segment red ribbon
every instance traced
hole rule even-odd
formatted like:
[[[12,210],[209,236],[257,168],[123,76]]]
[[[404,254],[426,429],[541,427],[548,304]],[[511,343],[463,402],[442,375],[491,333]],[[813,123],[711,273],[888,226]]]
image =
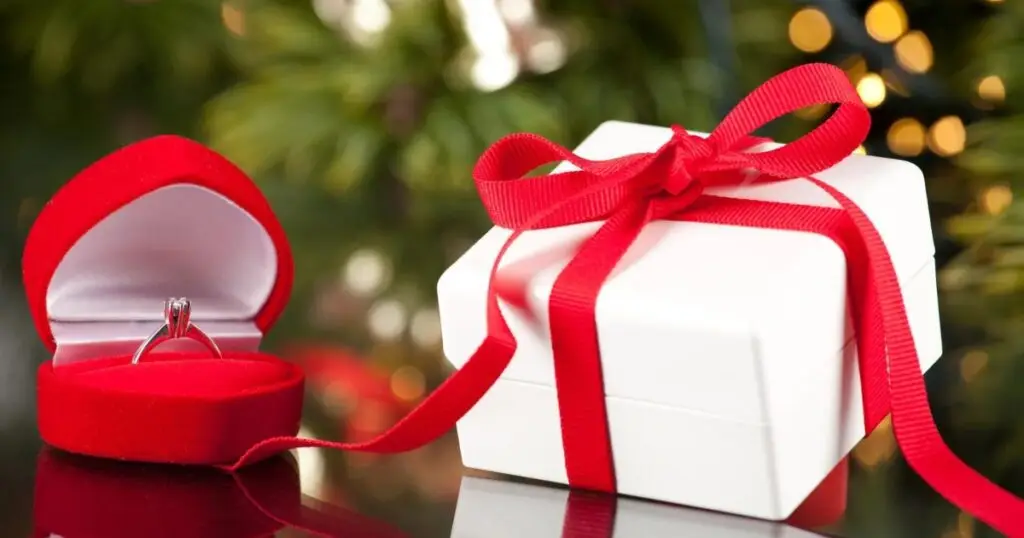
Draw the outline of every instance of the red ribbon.
[[[615,487],[595,318],[595,300],[606,279],[646,224],[659,218],[816,233],[830,238],[842,248],[848,260],[849,300],[855,325],[867,431],[872,431],[891,412],[895,437],[909,465],[944,498],[1006,535],[1024,538],[1024,502],[977,473],[951,452],[942,439],[932,419],[920,365],[894,268],[880,235],[863,211],[841,192],[810,176],[833,166],[852,153],[868,133],[871,118],[841,69],[827,64],[810,64],[787,71],[763,84],[743,100],[705,140],[674,126],[672,139],[657,151],[604,161],[588,161],[537,135],[515,134],[499,140],[484,153],[473,172],[478,190],[494,224],[513,230],[493,265],[487,299],[487,337],[466,364],[395,426],[378,437],[365,443],[340,443],[294,438],[273,438],[254,446],[234,467],[278,451],[305,446],[383,453],[401,452],[420,447],[448,431],[488,391],[508,365],[518,345],[500,311],[494,283],[497,269],[508,247],[525,231],[601,220],[605,223],[583,245],[557,278],[549,300],[549,315],[566,469],[571,486],[613,493]],[[805,177],[838,201],[839,209],[716,197],[702,194],[703,187],[740,184],[751,169],[760,173],[759,182]],[[821,104],[839,104],[830,118],[807,135],[783,147],[760,153],[745,152],[759,140],[750,136],[757,128],[798,109]],[[519,181],[541,165],[569,161],[581,170]]]

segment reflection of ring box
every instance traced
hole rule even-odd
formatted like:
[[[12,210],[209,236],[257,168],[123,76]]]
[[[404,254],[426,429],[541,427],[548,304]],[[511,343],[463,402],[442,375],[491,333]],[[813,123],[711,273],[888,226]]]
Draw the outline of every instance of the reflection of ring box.
[[[846,260],[833,241],[815,234],[688,222],[659,221],[649,224],[598,295],[596,313],[610,436],[618,490],[622,494],[773,520],[786,520],[866,433],[852,327],[847,317]],[[599,222],[523,233],[511,247],[498,274],[497,289],[513,288],[502,309],[520,346],[500,380],[458,424],[463,463],[469,467],[563,484],[567,482],[546,304],[555,278],[576,244],[595,232]],[[903,291],[907,312],[924,370],[941,355],[933,248],[923,176],[911,163],[855,154],[816,177],[842,191],[865,211],[887,243]],[[461,367],[484,338],[487,284],[494,258],[511,232],[495,227],[474,245],[439,279],[438,290],[445,356]],[[576,150],[580,157],[597,160],[654,150],[670,138],[670,129],[609,121],[601,126]],[[801,180],[710,190],[711,195],[837,207],[818,186]],[[510,304],[525,303],[530,315]]]
[[[584,510],[574,511],[570,506],[570,493],[567,489],[471,477],[464,477],[461,485],[451,538],[523,538],[561,538],[567,526],[586,526],[593,538],[673,538],[690,536],[704,538],[812,538],[820,535],[778,523],[633,499],[608,497],[587,504]]]
[[[203,467],[177,468],[173,466],[136,464],[81,457],[45,449],[38,458],[33,512],[36,537],[92,538],[267,538],[288,527],[308,532],[310,536],[366,538],[398,538],[404,534],[387,524],[335,506],[310,501],[301,494],[298,474],[293,459],[278,457],[247,467],[234,475]]]
[[[146,140],[117,151],[84,170],[64,186],[42,210],[29,235],[23,259],[24,280],[32,315],[43,342],[55,353],[53,359],[38,370],[38,416],[40,432],[47,443],[71,452],[118,459],[189,464],[228,463],[261,439],[297,434],[301,413],[303,376],[296,366],[257,351],[263,333],[271,327],[289,298],[293,272],[290,250],[284,232],[258,188],[238,168],[200,144],[177,137],[166,136]],[[128,359],[143,340],[162,324],[164,300],[184,296],[192,301],[192,321],[216,341],[225,354],[222,361],[193,340],[179,339],[163,344],[135,366]]]
[[[198,468],[183,470],[164,466],[136,465],[91,459],[44,450],[38,461],[34,503],[34,526],[42,533],[70,538],[128,537],[251,538],[268,536],[285,526],[267,516],[265,510],[280,512],[301,501],[297,474],[288,461],[282,458],[259,464],[242,471],[247,490],[241,488],[235,477],[215,470]],[[277,500],[263,509],[251,502],[251,498]]]

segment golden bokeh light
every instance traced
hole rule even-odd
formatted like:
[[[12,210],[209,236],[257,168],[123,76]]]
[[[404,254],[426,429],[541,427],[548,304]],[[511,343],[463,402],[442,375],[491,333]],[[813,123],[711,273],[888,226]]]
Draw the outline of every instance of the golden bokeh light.
[[[957,531],[960,536],[964,538],[973,538],[975,535],[975,528],[974,519],[971,515],[964,512],[962,512],[958,515],[957,522]]]
[[[875,430],[859,443],[853,450],[852,455],[856,461],[866,468],[872,468],[891,459],[895,456],[897,446],[892,429],[891,417],[886,417]]]
[[[794,113],[797,117],[806,120],[816,120],[825,115],[825,113],[829,111],[829,105],[823,104],[815,105],[796,110]]]
[[[866,61],[861,55],[854,55],[845,59],[840,65],[840,66],[846,73],[851,82],[855,82],[868,73],[868,70]]]
[[[879,0],[869,8],[865,16],[865,27],[870,36],[881,43],[889,43],[894,41],[904,34],[908,28],[908,20],[906,12],[900,3],[895,0]]]
[[[826,15],[822,11],[812,8],[804,8],[795,13],[789,24],[789,38],[794,47],[806,53],[814,53],[823,50],[831,41],[833,34],[832,26]]]
[[[221,6],[221,16],[222,22],[226,29],[233,34],[240,36],[244,34],[245,28],[245,19],[244,14],[240,9],[229,2],[224,2]]]
[[[425,379],[423,373],[419,370],[410,366],[405,366],[395,371],[392,375],[390,381],[390,387],[395,396],[402,400],[411,401],[419,399],[423,394],[425,390]]]
[[[988,363],[989,358],[986,352],[979,350],[973,350],[966,353],[961,360],[960,365],[961,376],[965,382],[970,382],[974,379],[984,370]]]
[[[1002,102],[1005,98],[1006,93],[1005,86],[1001,78],[995,75],[991,75],[980,80],[978,84],[977,91],[980,97],[990,102]]]
[[[938,120],[931,126],[928,136],[928,146],[935,153],[941,156],[952,156],[958,154],[963,151],[966,143],[966,131],[963,122],[959,117],[953,116],[947,116]]]
[[[881,76],[875,73],[869,73],[861,77],[856,86],[857,92],[864,104],[870,108],[878,107],[886,99],[886,89],[884,81]]]
[[[920,155],[924,150],[926,143],[926,132],[925,128],[918,120],[911,118],[903,118],[893,123],[890,127],[887,133],[887,145],[894,154],[906,157],[912,157]]]
[[[867,153],[866,149],[862,144],[855,149],[853,153],[855,154],[866,155]]]
[[[980,204],[983,211],[988,214],[993,215],[998,215],[1004,212],[1011,204],[1013,200],[1013,194],[1011,189],[1005,185],[994,185],[984,190],[980,198]]]
[[[902,67],[908,71],[914,73],[925,73],[931,68],[934,62],[934,54],[932,45],[926,35],[922,32],[914,30],[908,33],[901,38],[894,47],[897,60]]]

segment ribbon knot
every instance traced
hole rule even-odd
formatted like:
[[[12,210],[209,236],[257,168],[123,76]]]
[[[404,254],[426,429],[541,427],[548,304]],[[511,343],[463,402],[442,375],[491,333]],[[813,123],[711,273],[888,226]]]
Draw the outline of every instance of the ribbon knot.
[[[701,186],[698,180],[705,163],[713,161],[716,155],[712,145],[702,138],[689,133],[676,124],[672,129],[672,139],[663,146],[659,152],[668,163],[667,169],[659,171],[657,180],[661,190],[672,196],[678,196],[692,186],[696,185],[699,192]]]

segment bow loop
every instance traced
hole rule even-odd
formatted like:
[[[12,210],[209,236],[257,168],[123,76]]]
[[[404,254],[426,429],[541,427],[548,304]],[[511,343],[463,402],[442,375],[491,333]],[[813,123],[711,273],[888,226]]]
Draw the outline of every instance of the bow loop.
[[[680,211],[699,196],[705,186],[738,185],[748,182],[751,170],[773,180],[808,176],[829,168],[848,156],[865,139],[871,118],[841,69],[827,64],[811,64],[789,70],[765,83],[743,100],[706,139],[689,133],[679,126],[673,126],[671,139],[655,152],[634,154],[601,161],[582,158],[565,148],[534,134],[513,134],[498,141],[481,156],[473,173],[479,195],[495,225],[517,230],[553,227],[607,219],[621,209],[662,199],[658,204],[678,207]],[[781,148],[757,153],[747,151],[764,140],[752,137],[755,130],[788,113],[814,104],[840,104],[833,115],[810,133]],[[577,170],[530,178],[525,175],[540,166],[559,162],[571,163]]]

